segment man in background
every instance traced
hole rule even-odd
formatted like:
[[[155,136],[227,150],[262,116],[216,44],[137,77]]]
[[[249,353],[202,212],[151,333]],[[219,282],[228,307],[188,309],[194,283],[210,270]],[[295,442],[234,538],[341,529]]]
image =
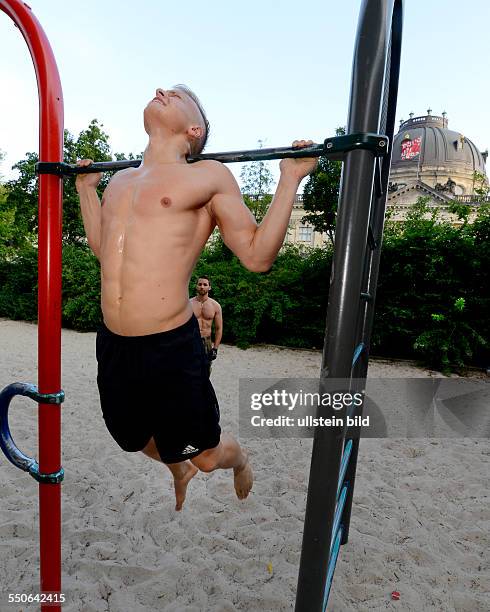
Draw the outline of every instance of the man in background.
[[[211,373],[212,361],[217,358],[217,353],[222,337],[223,327],[222,310],[220,304],[215,300],[209,297],[209,292],[211,288],[209,277],[205,275],[198,278],[196,285],[196,295],[190,301],[195,315],[199,324],[200,333],[204,348],[209,364],[209,374]],[[215,334],[214,343],[212,340],[212,329],[214,321]]]

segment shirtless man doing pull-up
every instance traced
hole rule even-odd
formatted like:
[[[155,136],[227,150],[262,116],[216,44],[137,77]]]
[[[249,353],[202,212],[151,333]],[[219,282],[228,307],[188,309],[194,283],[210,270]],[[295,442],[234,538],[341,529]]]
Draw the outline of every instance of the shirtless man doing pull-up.
[[[248,455],[230,434],[221,434],[218,403],[209,377],[198,325],[188,298],[188,285],[193,269],[208,238],[217,225],[226,244],[250,271],[267,271],[272,265],[285,237],[296,191],[301,180],[316,167],[316,159],[283,159],[280,164],[281,176],[270,209],[259,226],[244,203],[237,183],[227,167],[216,161],[187,162],[187,156],[201,152],[207,140],[209,125],[202,108],[194,94],[183,85],[169,90],[158,89],[144,111],[144,125],[149,138],[141,166],[116,173],[108,185],[100,203],[96,190],[101,174],[78,175],[76,182],[88,244],[101,264],[101,303],[104,323],[97,334],[98,385],[103,416],[109,431],[121,448],[130,452],[139,451],[167,465],[173,474],[177,509],[182,507],[188,483],[198,470],[209,472],[219,469],[233,469],[235,490],[240,499],[248,497],[253,481]],[[294,141],[293,146],[307,146],[312,141]],[[92,160],[80,160],[79,165],[88,165]]]

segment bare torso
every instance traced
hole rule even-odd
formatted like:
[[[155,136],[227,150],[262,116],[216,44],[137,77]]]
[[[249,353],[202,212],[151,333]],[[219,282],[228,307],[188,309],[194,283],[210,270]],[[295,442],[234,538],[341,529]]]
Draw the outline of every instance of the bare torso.
[[[148,169],[143,166],[116,174],[106,189],[102,202],[102,214],[100,248],[102,310],[105,323],[109,329],[118,334],[131,336],[152,334],[174,328],[186,322],[193,312],[188,297],[188,285],[192,271],[203,248],[215,225],[207,206],[214,193],[213,173],[205,161],[194,164],[164,164]]]
[[[190,301],[193,311],[199,323],[201,337],[211,337],[212,329],[212,325],[219,308],[218,302],[209,297],[203,301],[198,300],[195,296]]]

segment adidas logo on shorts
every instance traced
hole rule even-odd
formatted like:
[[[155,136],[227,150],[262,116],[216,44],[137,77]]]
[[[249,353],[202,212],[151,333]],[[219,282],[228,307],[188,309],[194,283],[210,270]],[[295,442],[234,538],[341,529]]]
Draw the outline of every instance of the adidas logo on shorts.
[[[200,450],[190,445],[187,445],[183,451],[182,450],[182,454],[188,454],[193,453]]]

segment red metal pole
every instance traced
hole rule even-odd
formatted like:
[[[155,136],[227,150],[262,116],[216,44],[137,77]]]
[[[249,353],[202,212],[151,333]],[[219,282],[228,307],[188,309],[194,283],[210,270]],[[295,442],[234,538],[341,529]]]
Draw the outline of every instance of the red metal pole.
[[[39,243],[38,342],[38,387],[40,393],[55,393],[61,390],[61,241],[62,219],[62,179],[56,176],[43,174],[39,178]],[[58,70],[50,44],[42,28],[28,5],[19,0],[0,0],[0,7],[18,26],[28,46],[34,65],[38,84],[40,115],[39,152],[40,161],[63,161],[63,126],[64,118],[62,90]],[[39,484],[40,536],[40,593],[60,594],[61,590],[61,484]],[[39,467],[41,473],[57,472],[61,467],[61,406],[57,404],[39,404]],[[40,606],[43,612],[62,609],[60,604]]]

